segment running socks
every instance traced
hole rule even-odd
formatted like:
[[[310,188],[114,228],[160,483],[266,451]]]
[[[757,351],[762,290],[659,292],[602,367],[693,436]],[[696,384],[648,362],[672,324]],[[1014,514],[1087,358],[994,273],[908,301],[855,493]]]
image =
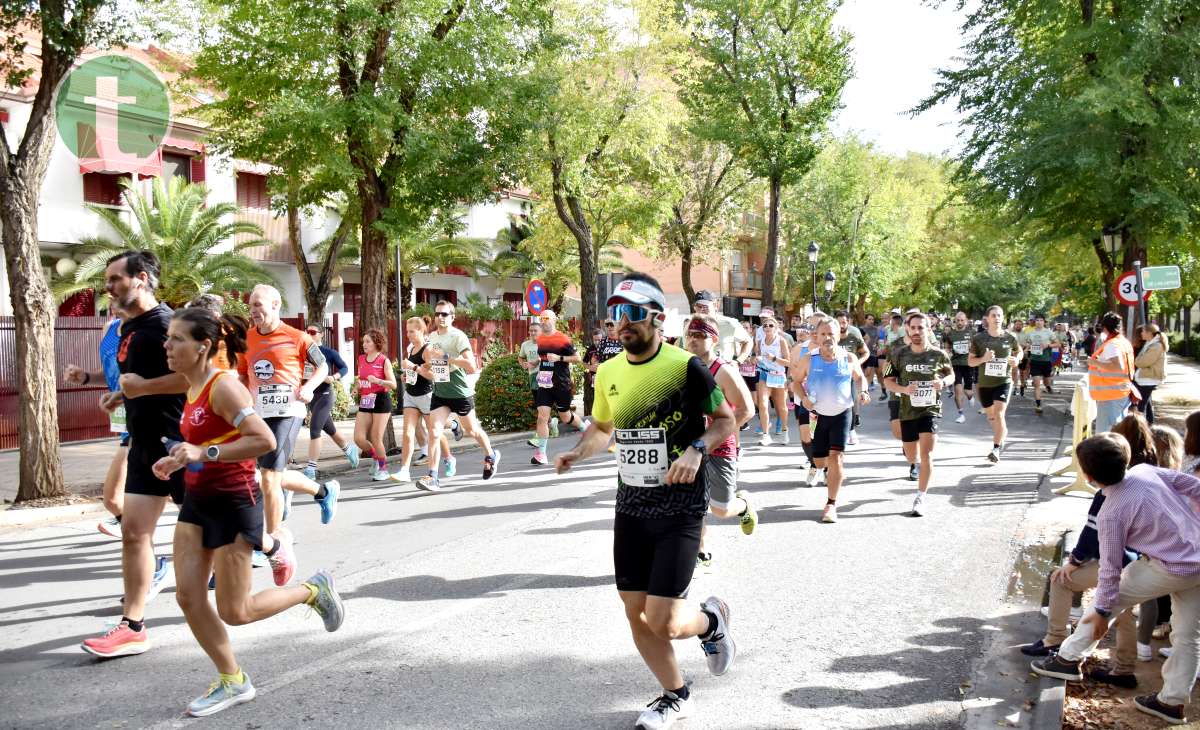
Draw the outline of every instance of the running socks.
[[[236,674],[229,674],[219,673],[220,680],[224,683],[240,685],[245,683],[246,677],[244,673],[239,667]]]
[[[327,496],[328,492],[326,485],[322,484],[317,492],[314,496],[314,501],[319,501],[323,499]]]
[[[701,641],[710,641],[716,632],[718,627],[718,621],[716,616],[712,612],[702,609],[701,612],[708,620],[708,627],[699,637]],[[686,698],[686,695],[680,695],[682,696]]]
[[[375,462],[377,466],[377,469],[381,471],[386,470],[387,464],[387,458],[375,458]]]
[[[309,590],[310,594],[309,598],[304,603],[307,605],[314,605],[319,594],[319,589],[314,585],[305,581],[301,586]]]
[[[121,621],[127,623],[130,629],[135,632],[140,632],[144,630],[144,620],[135,621],[123,615]]]
[[[306,467],[315,471],[318,465],[316,461],[312,460],[307,460]]]
[[[827,499],[827,503],[826,504],[827,506],[831,506],[836,504],[836,500],[834,499]]]
[[[676,696],[679,699],[685,701],[690,697],[690,691],[686,683],[684,686],[678,689],[674,690],[669,690],[669,693]]]

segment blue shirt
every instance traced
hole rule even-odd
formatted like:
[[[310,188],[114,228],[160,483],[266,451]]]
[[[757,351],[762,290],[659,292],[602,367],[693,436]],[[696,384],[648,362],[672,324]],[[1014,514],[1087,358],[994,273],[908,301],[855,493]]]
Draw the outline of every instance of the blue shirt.
[[[119,332],[120,320],[115,318],[108,326],[99,344],[99,358],[109,391],[116,391],[119,387],[120,370],[117,358],[120,342],[120,336]]]

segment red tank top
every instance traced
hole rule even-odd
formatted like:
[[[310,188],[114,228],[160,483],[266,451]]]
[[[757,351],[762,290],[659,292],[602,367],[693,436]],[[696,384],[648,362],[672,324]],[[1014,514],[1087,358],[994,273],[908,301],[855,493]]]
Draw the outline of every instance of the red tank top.
[[[711,456],[717,456],[727,458],[736,458],[737,454],[736,429],[735,433],[731,435],[724,441],[715,447],[709,452]],[[720,358],[715,358],[713,362],[709,365],[710,372],[715,378],[717,373],[724,363]],[[710,424],[712,420],[706,417],[706,424]]]
[[[235,494],[246,497],[253,503],[257,501],[258,487],[255,477],[255,459],[246,459],[234,462],[204,462],[190,465],[186,468],[184,481],[186,489],[207,496],[218,494]],[[186,399],[181,420],[181,436],[189,443],[205,448],[211,445],[225,445],[237,442],[241,437],[238,430],[212,410],[210,399],[212,385],[228,371],[220,371],[212,376],[195,400]]]
[[[384,365],[387,361],[386,355],[378,352],[373,362],[367,360],[366,354],[359,354],[357,362],[357,376],[359,380],[359,395],[366,395],[385,392],[386,388],[369,382],[366,378],[373,376],[379,379],[385,379]]]

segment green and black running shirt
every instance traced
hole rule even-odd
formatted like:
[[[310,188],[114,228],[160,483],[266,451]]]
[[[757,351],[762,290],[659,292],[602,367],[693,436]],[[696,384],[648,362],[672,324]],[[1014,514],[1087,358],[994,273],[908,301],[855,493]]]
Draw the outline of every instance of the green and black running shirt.
[[[658,518],[682,515],[704,517],[708,507],[708,491],[702,467],[691,484],[666,485],[662,479],[670,463],[683,454],[691,443],[702,436],[706,429],[704,416],[714,413],[725,397],[707,368],[696,356],[664,342],[650,360],[630,363],[626,352],[600,364],[596,374],[592,416],[599,422],[613,422],[618,451],[618,485],[616,512],[638,518]]]
[[[884,377],[895,377],[899,385],[904,386],[914,383],[932,383],[932,381],[945,378],[953,372],[950,359],[946,353],[940,349],[928,347],[919,353],[908,347],[895,349],[893,356],[888,359]],[[926,416],[941,417],[941,398],[931,385],[921,388],[916,395],[901,394],[900,421],[913,420]]]

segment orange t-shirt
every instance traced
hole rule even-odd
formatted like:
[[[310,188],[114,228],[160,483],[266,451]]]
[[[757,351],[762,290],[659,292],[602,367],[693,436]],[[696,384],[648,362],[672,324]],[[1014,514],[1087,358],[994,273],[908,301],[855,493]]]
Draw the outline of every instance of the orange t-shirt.
[[[303,374],[308,352],[315,343],[307,333],[282,323],[269,334],[261,334],[256,326],[251,328],[247,338],[247,351],[244,356],[238,358],[237,368],[240,375],[248,380],[251,392],[256,398],[259,413],[265,417],[304,416],[306,406],[294,397],[294,391],[303,383]],[[265,407],[264,394],[275,393],[275,403],[280,406],[274,409]],[[278,399],[285,397],[288,393],[292,394],[287,402],[288,408],[284,409]],[[248,377],[251,367],[253,371],[252,377]]]

